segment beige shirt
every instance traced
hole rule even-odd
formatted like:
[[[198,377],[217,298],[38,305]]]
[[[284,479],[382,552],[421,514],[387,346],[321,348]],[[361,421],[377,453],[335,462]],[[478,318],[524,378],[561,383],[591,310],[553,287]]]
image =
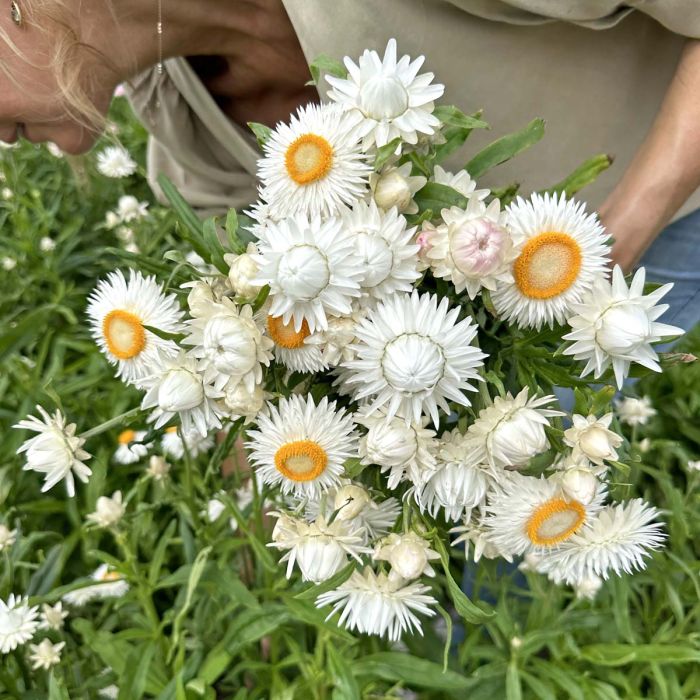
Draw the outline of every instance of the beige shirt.
[[[624,3],[607,0],[289,0],[283,1],[309,63],[320,53],[357,58],[366,47],[382,51],[389,37],[396,36],[400,53],[426,56],[425,70],[431,70],[447,88],[442,102],[456,105],[468,113],[482,108],[491,130],[473,132],[465,147],[447,161],[447,168],[460,169],[478,149],[499,136],[519,129],[537,116],[547,121],[545,138],[528,151],[493,169],[479,181],[480,186],[498,187],[520,181],[522,193],[553,185],[593,154],[608,153],[615,157],[614,165],[580,195],[596,208],[621,176],[651,125],[675,70],[686,36],[700,37],[699,0],[640,0]],[[151,183],[161,171],[170,177],[193,206],[212,212],[248,205],[256,199],[255,162],[258,154],[254,139],[225,116],[184,58],[166,60],[162,76],[153,69],[135,78],[129,92],[133,106],[151,133],[148,160]],[[700,194],[698,190],[674,218],[700,207]],[[323,97],[328,85],[318,86]]]

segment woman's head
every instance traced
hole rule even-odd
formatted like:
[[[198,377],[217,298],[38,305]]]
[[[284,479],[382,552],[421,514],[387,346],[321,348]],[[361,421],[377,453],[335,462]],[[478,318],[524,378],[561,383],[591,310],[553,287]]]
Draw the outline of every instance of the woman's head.
[[[86,16],[98,5],[102,6],[103,20],[110,20],[109,6],[100,2],[81,3],[74,0],[16,0],[23,20],[19,26],[13,21],[9,3],[3,3],[5,10],[0,10],[0,141],[15,142],[20,127],[26,138],[34,142],[53,141],[67,153],[82,153],[90,148],[101,128],[118,78],[108,59],[88,43],[80,26],[88,20]]]

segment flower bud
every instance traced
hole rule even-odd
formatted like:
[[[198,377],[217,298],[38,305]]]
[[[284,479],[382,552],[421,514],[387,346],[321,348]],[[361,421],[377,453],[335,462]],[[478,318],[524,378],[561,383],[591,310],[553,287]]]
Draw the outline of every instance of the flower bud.
[[[378,177],[374,191],[374,200],[381,209],[388,210],[395,206],[400,213],[409,208],[412,200],[412,193],[408,182],[397,169],[392,168]]]
[[[569,469],[562,473],[560,479],[562,488],[565,494],[570,498],[576,500],[585,505],[590,504],[593,500],[599,487],[599,482],[593,471],[586,469],[573,468]]]
[[[456,267],[465,274],[471,276],[490,274],[502,265],[504,253],[509,239],[507,234],[500,226],[486,218],[479,218],[463,222],[450,231],[450,251]]]
[[[239,382],[229,388],[227,387],[224,401],[227,407],[234,415],[241,416],[252,416],[258,413],[262,409],[264,402],[264,392],[261,384],[255,385],[253,392],[249,392],[243,382]]]
[[[518,410],[503,421],[492,431],[492,451],[497,454],[502,455],[509,466],[521,466],[533,457],[545,451],[549,447],[544,427],[541,423],[534,421],[528,416],[526,411]]]
[[[602,586],[603,582],[601,578],[593,574],[592,574],[579,581],[574,587],[577,599],[585,599],[592,600],[596,595]]]
[[[595,425],[582,431],[579,438],[579,445],[584,454],[593,461],[613,458],[614,451],[609,439],[609,431],[601,427]]]
[[[358,485],[348,484],[337,489],[334,500],[334,510],[338,511],[337,516],[337,520],[350,520],[356,517],[363,511],[365,507],[371,500],[370,496],[366,489]]]
[[[165,412],[175,412],[188,410],[200,405],[205,398],[203,386],[201,377],[184,368],[178,368],[168,371],[158,389],[158,407]]]
[[[167,477],[170,470],[170,465],[162,456],[152,455],[149,460],[149,466],[147,471],[148,475],[155,479],[157,481],[161,481]]]
[[[204,328],[202,345],[207,356],[212,363],[216,370],[224,374],[241,376],[247,373],[255,366],[257,359],[257,349],[255,339],[249,331],[249,327],[243,319],[230,315],[218,315],[211,318]]]
[[[260,289],[260,285],[254,284],[253,280],[257,275],[259,271],[259,267],[252,256],[257,252],[255,245],[250,243],[245,253],[237,256],[226,256],[226,261],[230,263],[230,268],[228,277],[231,285],[236,294],[247,299],[252,299],[257,295]]]
[[[401,466],[409,462],[417,452],[417,446],[415,432],[400,419],[393,418],[385,422],[381,422],[371,426],[366,436],[363,440],[367,461],[385,467]]]

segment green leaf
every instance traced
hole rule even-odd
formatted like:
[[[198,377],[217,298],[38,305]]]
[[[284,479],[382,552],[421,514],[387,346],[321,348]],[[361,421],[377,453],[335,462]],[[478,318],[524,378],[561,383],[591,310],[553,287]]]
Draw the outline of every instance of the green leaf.
[[[321,77],[326,74],[341,78],[347,78],[347,71],[343,63],[332,57],[322,53],[315,58],[309,66],[312,77],[312,84],[319,86]]]
[[[206,251],[201,240],[202,232],[202,222],[192,208],[182,196],[172,182],[164,174],[158,175],[158,182],[164,195],[168,200],[180,220],[184,225],[189,233],[196,239],[200,241],[199,245],[203,250],[204,254],[196,250],[200,256],[206,259]]]
[[[471,687],[477,682],[451,670],[443,671],[441,666],[433,662],[401,652],[381,652],[362,657],[353,661],[353,672],[355,676],[368,676],[372,678],[379,678],[392,682],[404,682],[414,686],[424,687],[439,690],[463,690]]]
[[[401,140],[399,136],[378,149],[377,150],[374,163],[374,170],[379,171],[396,152],[400,146]]]
[[[581,648],[581,656],[585,659],[598,665],[607,666],[622,666],[631,663],[686,663],[695,664],[700,663],[700,650],[687,646],[680,645],[648,644],[593,644]]]
[[[443,209],[455,206],[460,208],[465,209],[468,203],[468,199],[451,187],[439,183],[429,182],[420,190],[415,194],[415,200],[421,211],[429,209],[435,212],[441,212]]]
[[[321,594],[334,589],[349,579],[356,567],[355,563],[350,563],[329,579],[320,584],[315,584],[294,596],[296,599],[303,600],[315,599]]]
[[[239,219],[236,210],[232,208],[227,213],[225,224],[225,229],[228,239],[229,246],[233,252],[239,255],[244,253],[246,249],[246,246],[240,237],[238,233],[240,225]]]
[[[254,134],[259,145],[262,148],[265,144],[269,138],[272,132],[271,128],[264,124],[255,122],[248,122],[247,124],[249,128]]]
[[[506,674],[506,700],[522,700],[522,692],[517,664],[513,658],[509,663]]]
[[[602,172],[609,168],[612,165],[613,159],[610,155],[601,154],[593,157],[587,160],[575,169],[572,173],[559,183],[548,189],[541,191],[552,193],[564,193],[568,196],[572,196],[587,185],[593,183]]]
[[[535,119],[520,131],[503,136],[487,146],[473,157],[465,167],[471,177],[478,178],[492,168],[509,160],[516,155],[538,142],[543,137],[545,122],[541,119]]]
[[[330,644],[326,646],[329,668],[334,686],[333,700],[360,700],[361,696],[360,689],[352,672],[352,667],[334,647]]]
[[[203,225],[203,236],[209,255],[208,260],[224,275],[228,275],[229,267],[225,261],[224,256],[227,252],[223,247],[219,238],[217,227],[217,217],[211,217],[206,219]]]
[[[57,679],[52,670],[49,677],[48,700],[70,700],[69,694],[62,681]]]
[[[487,123],[479,119],[481,112],[471,116],[465,114],[455,106],[440,105],[436,107],[433,113],[443,124],[441,131],[445,139],[444,143],[435,146],[435,162],[440,163],[464,144],[474,128],[489,128]]]
[[[124,671],[119,681],[119,693],[118,700],[129,700],[142,697],[146,686],[150,667],[156,648],[155,642],[150,642],[147,644],[133,648],[129,655]]]

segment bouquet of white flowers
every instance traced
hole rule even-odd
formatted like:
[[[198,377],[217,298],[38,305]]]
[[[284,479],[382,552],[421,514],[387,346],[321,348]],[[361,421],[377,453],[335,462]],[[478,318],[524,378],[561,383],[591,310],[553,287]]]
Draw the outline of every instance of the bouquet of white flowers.
[[[215,521],[226,511],[234,531],[265,533],[264,516],[275,521],[267,546],[282,553],[278,572],[301,578],[318,608],[348,630],[398,640],[406,632],[422,632],[422,621],[448,604],[467,622],[480,622],[492,613],[467,598],[449,570],[450,548],[464,543],[473,560],[501,558],[575,588],[580,597],[592,597],[608,576],[633,573],[665,540],[657,509],[640,499],[612,502],[608,490],[627,469],[627,447],[611,410],[615,387],[621,388],[632,364],[661,371],[653,343],[683,332],[657,320],[667,307],[659,303],[671,285],[646,291],[643,268],[628,282],[619,267],[609,270],[610,239],[595,214],[571,197],[610,163],[604,155],[593,158],[552,189],[519,198],[516,185],[494,191],[478,187],[475,178],[538,141],[544,130],[540,119],[484,148],[457,174],[439,165],[486,122],[438,102],[445,91],[431,73],[420,73],[423,58],[398,57],[393,39],[381,58],[374,50],[340,64],[322,56],[311,68],[315,79],[329,82],[328,103],[308,105],[274,129],[251,124],[264,152],[259,162],[259,200],[247,213],[201,222],[166,179],[160,181],[195,255],[168,254],[173,270],[165,285],[137,271],[115,271],[99,282],[87,305],[92,335],[122,381],[144,392],[141,406],[81,434],[60,412],[29,417],[16,427],[36,433],[22,445],[27,469],[43,473],[45,491],[64,481],[69,495],[90,478],[90,438],[116,426],[124,427],[114,459],[125,465],[151,456],[147,476],[155,485],[171,478],[169,461],[185,459],[189,465],[179,486],[189,522]],[[69,605],[123,594],[134,581],[116,560],[63,597]],[[100,497],[90,525],[112,530],[119,541],[121,520],[145,507],[143,488]],[[0,652],[32,638],[37,613],[18,598],[3,604],[0,615],[24,621],[13,633],[0,623]],[[213,490],[223,461],[235,452],[243,484],[236,492]],[[201,549],[191,569],[184,615],[211,547]],[[205,475],[192,474],[192,458],[213,448],[218,445]],[[560,410],[553,388],[566,388],[571,411]],[[269,575],[270,551],[253,546]],[[203,492],[210,502],[205,514],[196,505]],[[445,589],[431,588],[438,567]],[[50,609],[44,615],[58,619],[65,611]]]

